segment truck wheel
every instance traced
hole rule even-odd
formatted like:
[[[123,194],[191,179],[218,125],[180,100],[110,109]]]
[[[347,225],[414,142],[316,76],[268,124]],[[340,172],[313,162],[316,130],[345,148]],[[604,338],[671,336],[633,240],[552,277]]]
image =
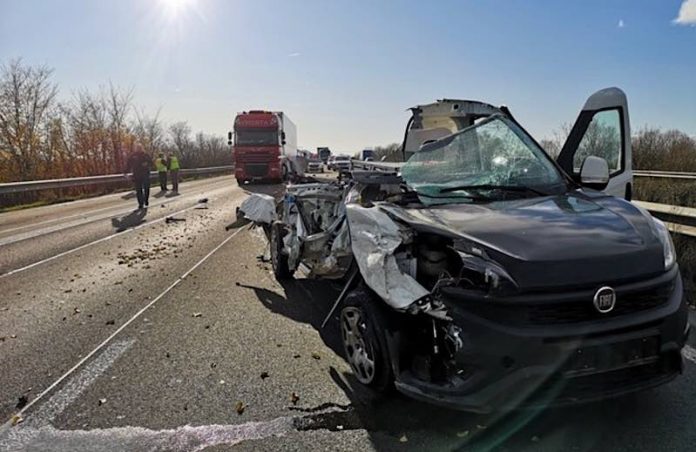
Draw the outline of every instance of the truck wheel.
[[[283,253],[283,238],[285,235],[284,225],[280,222],[276,222],[271,226],[270,237],[270,246],[271,260],[274,274],[277,280],[286,280],[291,278],[293,272],[290,271],[288,264],[288,256]]]
[[[365,289],[358,288],[347,295],[340,316],[340,327],[342,341],[346,358],[356,378],[363,384],[379,392],[386,392],[393,387],[394,377],[389,352],[383,332],[386,326],[383,315],[375,304],[380,302],[372,297]]]

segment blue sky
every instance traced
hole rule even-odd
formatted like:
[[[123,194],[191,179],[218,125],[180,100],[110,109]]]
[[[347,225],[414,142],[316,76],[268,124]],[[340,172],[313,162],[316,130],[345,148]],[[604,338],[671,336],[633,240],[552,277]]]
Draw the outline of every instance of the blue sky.
[[[80,88],[96,89],[110,81],[119,86],[134,87],[136,103],[152,113],[160,107],[163,120],[186,120],[197,130],[225,135],[237,111],[253,108],[284,110],[297,125],[301,145],[309,148],[326,145],[343,152],[354,152],[363,147],[400,141],[408,115],[404,109],[442,97],[476,99],[509,106],[518,119],[539,139],[548,136],[564,122],[572,122],[587,95],[605,86],[619,86],[628,93],[633,130],[646,124],[696,133],[696,0],[551,1],[495,0],[426,2],[422,1],[184,0],[54,0],[0,0],[0,62],[19,57],[29,64],[46,64],[53,68],[64,99]]]

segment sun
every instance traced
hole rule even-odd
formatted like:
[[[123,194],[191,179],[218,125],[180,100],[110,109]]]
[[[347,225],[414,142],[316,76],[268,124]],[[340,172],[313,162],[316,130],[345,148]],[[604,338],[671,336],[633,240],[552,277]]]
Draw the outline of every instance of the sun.
[[[179,16],[192,6],[195,0],[158,0],[161,6],[168,16],[173,17]]]

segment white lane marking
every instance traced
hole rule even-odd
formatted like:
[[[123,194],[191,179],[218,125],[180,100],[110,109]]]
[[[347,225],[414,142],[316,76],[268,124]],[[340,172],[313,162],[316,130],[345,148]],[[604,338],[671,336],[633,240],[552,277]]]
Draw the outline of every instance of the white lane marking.
[[[108,200],[117,197],[123,197],[125,193],[131,193],[134,191],[130,189],[111,194],[64,202],[34,208],[30,209],[38,216],[42,215],[42,210],[60,210],[69,207],[88,202],[94,202]],[[6,229],[0,229],[0,235],[2,234],[16,230],[30,227],[34,227],[39,225],[67,219],[87,215],[84,213],[78,213],[69,216],[45,220],[30,224]],[[223,181],[229,176],[220,176],[198,181],[193,181],[187,186],[192,190],[198,189],[206,183]],[[93,213],[109,209],[113,209],[121,206],[113,206],[87,211]],[[0,222],[0,228],[2,227],[2,222]],[[132,199],[135,199],[134,194]]]
[[[113,234],[79,246],[28,265],[17,269],[15,269],[0,275],[0,279],[29,269],[34,267],[86,248],[96,244],[104,242],[116,237],[120,237],[127,233],[137,230],[141,228],[150,226],[166,220],[166,216],[174,216],[195,208],[198,204],[191,206],[158,219],[143,223],[143,224]],[[225,187],[214,191],[225,190],[229,187]]]
[[[249,422],[241,424],[225,425],[182,426],[175,429],[155,430],[131,426],[89,430],[61,430],[48,426],[38,429],[21,425],[7,432],[7,439],[0,438],[0,447],[4,450],[38,450],[69,451],[78,450],[101,451],[143,450],[154,451],[200,451],[218,445],[232,446],[245,441],[265,439],[274,436],[279,438],[295,430],[294,417],[280,417],[267,421]]]
[[[76,364],[41,393],[24,407],[20,410],[18,414],[22,414],[51,391],[79,368],[88,360],[103,348],[115,337],[153,305],[168,293],[211,256],[239,233],[246,228],[240,228],[225,239],[181,276],[156,297],[123,324],[94,349],[85,356]]]
[[[62,230],[84,225],[132,212],[132,208],[124,209],[124,206],[119,205],[92,210],[84,213],[80,213],[68,216],[22,226],[10,229],[0,230],[0,235],[14,230],[35,227],[43,223],[63,221],[76,217],[82,216],[83,218],[70,222],[46,227],[39,230],[30,231],[7,237],[0,239],[0,246],[4,246],[25,240],[38,237]],[[197,198],[204,195],[206,190],[200,193],[192,193],[180,198],[170,198],[154,203],[156,204],[167,205],[176,201],[183,202]],[[89,216],[101,211],[120,209],[120,210],[103,215],[89,218]],[[154,198],[156,202],[158,198]]]
[[[696,349],[695,349],[689,345],[685,345],[683,349],[682,350],[682,356],[693,363],[696,364]]]
[[[46,403],[42,404],[32,416],[27,425],[37,428],[48,424],[55,420],[77,397],[112,365],[136,340],[130,339],[112,343],[109,347],[104,350],[97,358],[73,377],[70,380],[63,388],[52,396]]]
[[[196,204],[161,218],[127,229],[123,231],[112,234],[65,251],[44,259],[0,275],[0,279],[29,269],[34,267],[86,248],[96,244],[104,242],[118,236],[122,236],[130,232],[132,232],[141,228],[153,225],[165,220],[167,216],[174,216],[195,208]]]

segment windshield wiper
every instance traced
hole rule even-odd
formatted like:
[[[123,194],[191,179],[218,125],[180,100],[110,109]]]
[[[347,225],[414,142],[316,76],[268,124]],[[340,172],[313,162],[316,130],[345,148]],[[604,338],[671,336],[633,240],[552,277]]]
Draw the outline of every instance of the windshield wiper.
[[[549,194],[527,186],[513,186],[503,185],[484,184],[480,185],[466,185],[442,188],[438,193],[447,193],[457,191],[480,190],[499,190],[512,192],[529,193],[533,193],[540,196],[548,196]]]
[[[457,198],[468,199],[475,202],[487,201],[491,201],[491,198],[477,195],[466,195],[444,196],[440,196],[427,194],[422,192],[413,190],[412,192],[419,196],[428,198],[437,199],[446,199]],[[439,192],[442,193],[442,191]]]

